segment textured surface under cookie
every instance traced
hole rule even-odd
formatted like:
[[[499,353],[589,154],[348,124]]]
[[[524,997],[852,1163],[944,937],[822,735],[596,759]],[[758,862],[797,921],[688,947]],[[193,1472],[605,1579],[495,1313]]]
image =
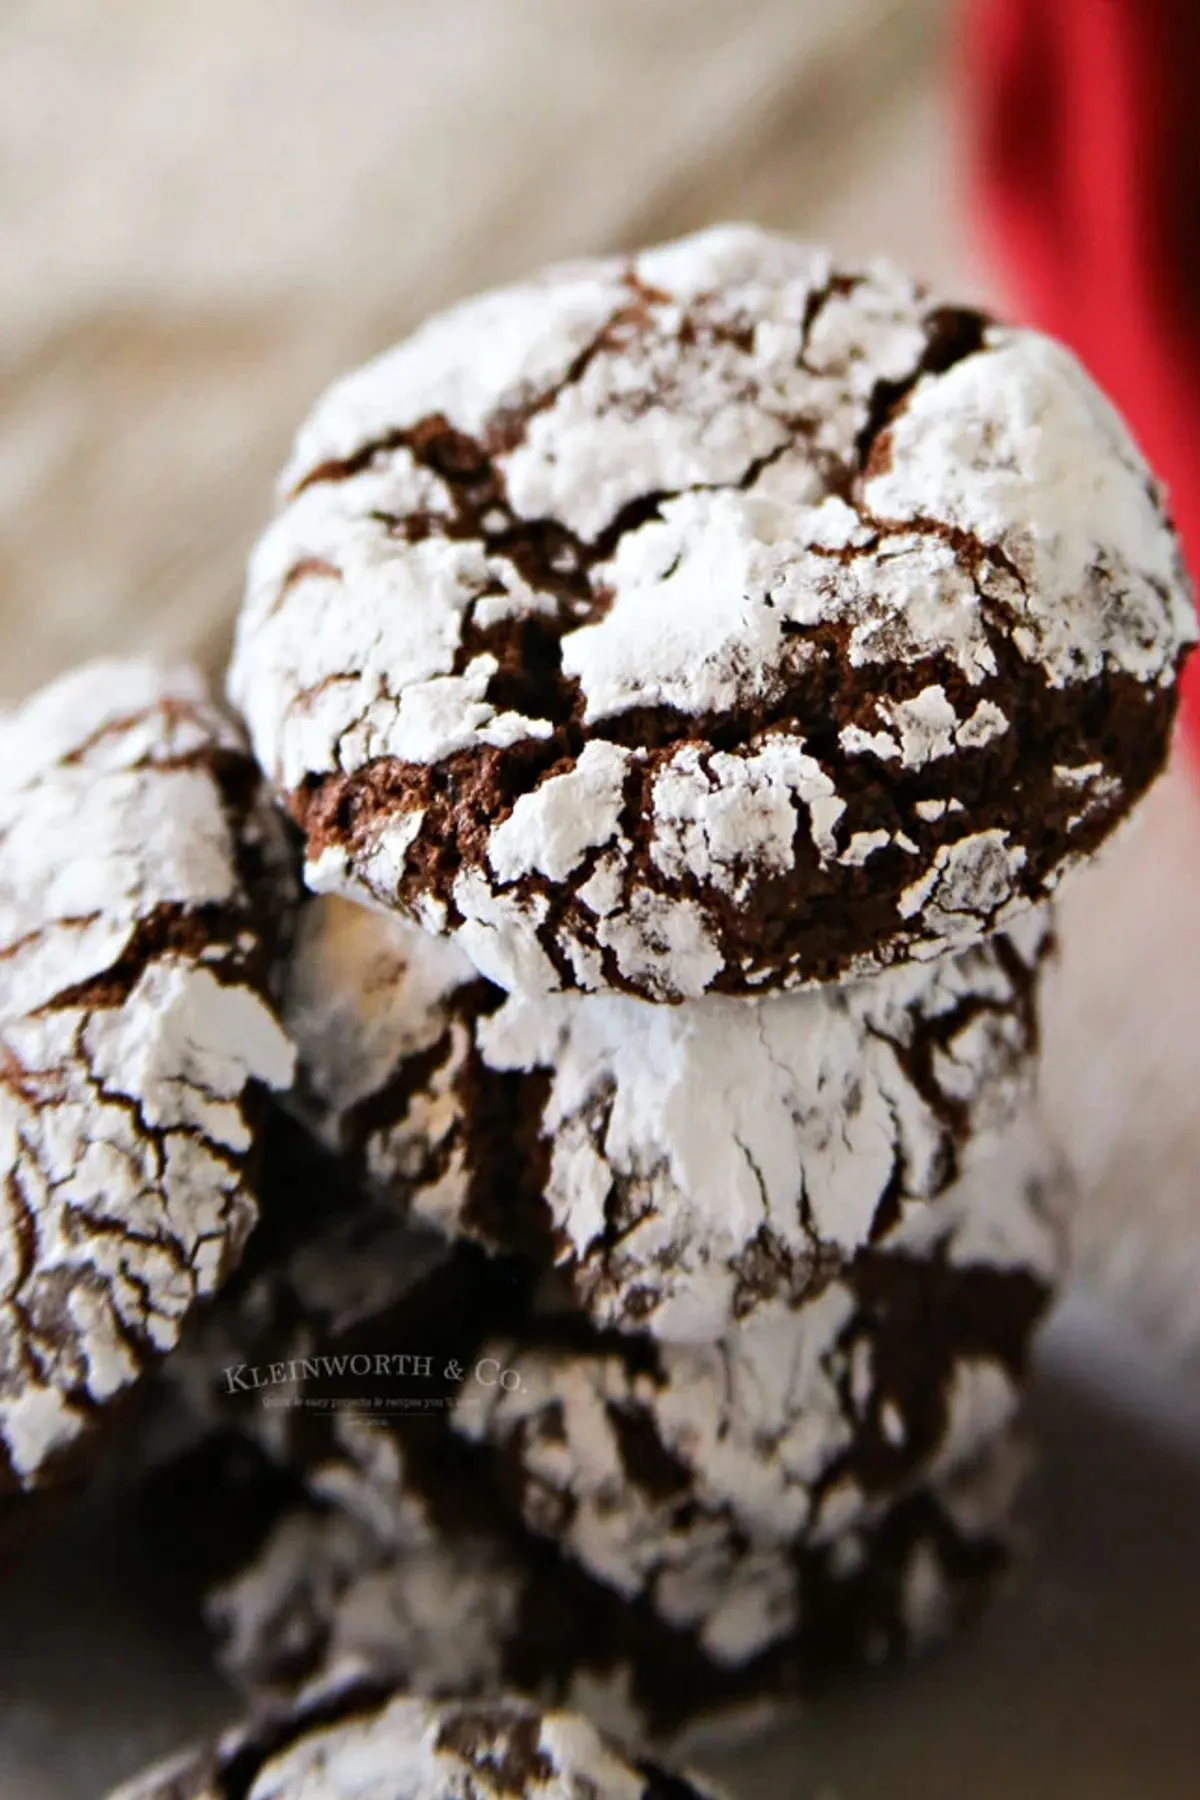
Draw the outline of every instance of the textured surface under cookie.
[[[780,1546],[835,1546],[847,1533],[876,1525],[901,1495],[975,1458],[1018,1414],[1032,1340],[1061,1261],[1051,1158],[1032,1133],[947,1195],[937,1223],[863,1253],[816,1297],[796,1307],[776,1299],[710,1346],[662,1346],[650,1357],[636,1341],[535,1334],[484,1347],[508,1381],[463,1397],[455,1428],[496,1457],[498,1483],[529,1529],[545,1534],[593,1576],[630,1598],[642,1594],[667,1622],[694,1631],[715,1661],[741,1664],[796,1626],[789,1609],[796,1598]]]
[[[218,1289],[236,1264],[256,1216],[251,1175],[263,1090],[290,1084],[292,1048],[267,999],[268,971],[288,888],[282,830],[237,731],[209,704],[196,674],[133,661],[95,663],[53,684],[0,724],[6,779],[0,802],[0,1483],[0,1520],[16,1515],[17,1495],[64,1481],[86,1465],[104,1416],[160,1355],[172,1348],[189,1313]]]
[[[579,1708],[625,1745],[676,1743],[699,1730],[710,1736],[820,1687],[853,1665],[922,1650],[972,1613],[1007,1560],[1026,1459],[1021,1443],[1009,1434],[989,1445],[978,1460],[908,1497],[872,1527],[848,1528],[835,1543],[757,1557],[758,1576],[787,1587],[787,1631],[758,1656],[715,1658],[694,1631],[667,1623],[640,1598],[622,1597],[504,1518],[470,1460],[413,1435],[392,1439],[385,1508],[379,1447],[359,1422],[346,1433],[340,1453],[314,1472],[314,1490],[326,1503],[285,1512],[250,1566],[213,1594],[210,1609],[226,1674],[261,1701],[274,1702],[316,1675],[346,1666],[425,1694],[473,1698],[512,1689]],[[755,1572],[746,1556],[746,1588]]]
[[[517,1697],[497,1696],[485,1702],[432,1701],[402,1694],[382,1696],[378,1685],[349,1673],[314,1685],[289,1709],[230,1732],[214,1747],[185,1753],[119,1788],[109,1800],[513,1800],[714,1800],[714,1789],[650,1764],[629,1762],[583,1717],[562,1711],[545,1711]]]
[[[1194,626],[1180,553],[1153,481],[1120,421],[1063,348],[932,299],[893,268],[837,272],[826,254],[747,228],[727,227],[621,261],[576,264],[454,309],[331,390],[303,430],[283,482],[284,507],[253,558],[230,683],[260,757],[306,831],[312,885],[371,897],[456,936],[484,973],[510,989],[615,988],[663,999],[804,983],[974,938],[1045,892],[1122,817],[1161,764],[1173,711],[1172,684]]]
[[[911,1209],[942,1194],[1010,1122],[1030,1088],[1037,1046],[1037,974],[1049,944],[1048,921],[1034,913],[983,945],[839,987],[749,1001],[714,996],[674,1009],[615,995],[508,998],[481,981],[455,947],[380,913],[327,897],[304,908],[284,981],[283,1014],[299,1048],[299,1102],[329,1146],[353,1159],[363,1179],[421,1222],[562,1268],[580,1302],[600,1325],[647,1331],[668,1341],[710,1341],[765,1302],[817,1292],[834,1269],[887,1232]]]

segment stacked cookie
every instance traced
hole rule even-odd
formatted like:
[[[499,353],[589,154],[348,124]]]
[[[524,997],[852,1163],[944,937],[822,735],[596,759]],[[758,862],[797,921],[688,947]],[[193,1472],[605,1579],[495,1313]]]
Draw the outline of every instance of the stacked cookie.
[[[879,1191],[860,1245],[771,1246],[760,1222],[744,1250],[698,1204],[679,1290],[709,1290],[704,1311],[634,1302],[671,1260],[659,1255],[593,1252],[602,1283],[534,1209],[534,1178],[559,1140],[544,1070],[498,1071],[464,1041],[466,1011],[431,978],[445,947],[367,911],[320,899],[301,917],[282,1002],[311,1083],[324,1045],[347,1080],[369,1064],[369,1044],[404,1045],[349,1113],[321,1116],[304,1085],[295,1096],[332,1141],[326,1158],[276,1124],[263,1206],[287,1245],[252,1244],[241,1277],[168,1368],[168,1417],[251,1438],[267,1464],[302,1474],[252,1555],[229,1555],[238,1534],[219,1513],[202,1519],[220,1554],[209,1608],[227,1673],[253,1693],[274,1697],[346,1660],[433,1694],[487,1693],[504,1684],[585,1706],[628,1737],[672,1738],[699,1715],[803,1689],[839,1663],[897,1653],[944,1630],[1002,1561],[1021,1454],[1012,1434],[1028,1347],[1058,1262],[1051,1160],[1019,1092],[1031,1065],[1034,962],[1012,950],[1013,978],[943,964],[925,1003],[945,1028],[946,1066],[962,1068],[966,1045],[1001,1021],[982,1099],[959,1101],[976,1126],[968,1146],[948,1131],[926,1158],[929,1198],[906,1192],[900,1143],[886,1172],[862,1162]],[[765,1088],[745,1132],[792,1129],[777,1156],[777,1211],[803,1217],[804,1177],[818,1190],[827,1140],[840,1143],[868,1102],[846,1096],[828,1047],[808,1086],[792,1077],[785,1106]],[[769,1031],[798,1011],[794,1059],[839,1036],[821,1016],[830,995],[659,1008],[621,1000],[654,1027],[703,1030],[709,1010]],[[884,1027],[893,981],[888,975],[837,1002]],[[643,1159],[682,1217],[691,1194],[661,1148]],[[311,1008],[320,969],[338,968],[336,1016]],[[901,1062],[890,1048],[878,1073],[863,1056],[858,1079],[888,1093]],[[674,1090],[710,1092],[711,1061],[674,1071]],[[183,1486],[205,1494],[209,1437],[182,1471]],[[486,998],[495,1019],[518,1003],[467,978],[473,1004]],[[721,1329],[671,1337],[671,1321],[707,1323],[721,1295]],[[671,1108],[672,1087],[639,1094],[652,1121]],[[815,1152],[794,1122],[824,1103],[831,1111],[810,1124]],[[589,1110],[601,1145],[617,1110]],[[178,1531],[176,1487],[159,1504]],[[916,1009],[898,1015],[919,1046]],[[605,1000],[571,1000],[585,1015]],[[348,1133],[370,1122],[360,1150]]]
[[[254,762],[218,731],[221,788],[242,796],[219,859],[181,888],[154,844],[140,864],[129,802],[113,803],[124,938],[11,1010],[43,1059],[108,1101],[112,1085],[88,1035],[95,1007],[124,1007],[166,959],[198,964],[225,994],[249,985],[279,1041],[225,1019],[220,1078],[190,1065],[166,1076],[183,1107],[190,1077],[226,1130],[245,1090],[288,1089],[229,1137],[185,1109],[189,1144],[218,1142],[224,1211],[189,1238],[205,1280],[173,1262],[170,1331],[140,1326],[141,1361],[169,1349],[142,1428],[156,1498],[210,1585],[225,1668],[254,1696],[289,1706],[297,1686],[349,1668],[439,1699],[490,1696],[510,1686],[555,1704],[569,1698],[628,1738],[666,1737],[724,1705],[745,1706],[806,1687],[845,1659],[876,1658],[930,1639],[970,1606],[1004,1557],[1021,1460],[1017,1413],[1031,1337],[1059,1269],[1061,1183],[1034,1099],[1038,974],[1050,949],[1050,897],[1130,811],[1165,757],[1181,660],[1194,632],[1185,575],[1162,498],[1117,418],[1064,350],[919,289],[887,267],[844,274],[822,254],[746,228],[554,272],[458,308],[329,392],[299,435],[277,515],[252,559],[228,692],[246,722]],[[43,1416],[30,1375],[82,1300],[45,1302],[36,1342],[25,1294],[61,1263],[24,1220],[10,1230],[16,1316],[25,1334],[4,1366],[10,1485],[21,1481]],[[43,722],[57,783],[154,768],[157,783],[196,756],[160,707],[164,748],[117,702],[61,743]],[[288,813],[309,897],[293,909],[280,876],[228,961],[231,856],[259,815],[258,769]],[[173,1164],[154,1127],[153,1206],[103,1232],[49,1151],[39,1165],[75,1236],[102,1244],[114,1310],[144,1295],[125,1237],[156,1244]],[[227,1275],[247,1231],[227,1222],[231,1180],[260,1221],[224,1294],[179,1336],[178,1322]],[[75,955],[96,899],[50,893],[59,941]],[[46,910],[29,898],[12,908],[13,967],[40,941]],[[118,1103],[133,1135],[153,1120],[133,1057]],[[77,1348],[57,1392],[116,1391]],[[21,883],[28,798],[0,880]]]

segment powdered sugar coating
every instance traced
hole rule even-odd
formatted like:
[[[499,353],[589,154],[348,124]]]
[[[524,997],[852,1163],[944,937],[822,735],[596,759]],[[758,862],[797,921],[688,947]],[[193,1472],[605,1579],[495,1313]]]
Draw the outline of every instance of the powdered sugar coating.
[[[497,1453],[525,1523],[628,1600],[643,1595],[668,1624],[695,1632],[713,1659],[740,1666],[795,1627],[793,1589],[779,1547],[833,1545],[876,1525],[905,1493],[974,1460],[1014,1423],[1033,1331],[1061,1265],[1059,1173],[1034,1121],[1022,1121],[998,1155],[965,1178],[947,1198],[931,1231],[926,1219],[914,1235],[903,1225],[799,1307],[774,1299],[708,1346],[663,1346],[652,1361],[608,1343],[499,1342],[486,1352],[516,1378],[460,1412],[456,1429]]]
[[[755,1549],[715,1521],[708,1551],[696,1533],[696,1579],[724,1590],[726,1625],[754,1616],[771,1594],[782,1634],[770,1648],[738,1664],[734,1630],[724,1633],[724,1660],[715,1659],[694,1631],[668,1625],[642,1602],[612,1592],[505,1522],[485,1487],[469,1521],[462,1518],[462,1490],[442,1489],[433,1505],[403,1463],[367,1477],[350,1456],[321,1470],[325,1510],[284,1513],[255,1561],[213,1595],[212,1619],[222,1637],[222,1666],[240,1687],[275,1704],[304,1680],[396,1683],[417,1694],[476,1700],[516,1686],[547,1704],[569,1704],[631,1750],[714,1739],[824,1683],[834,1669],[923,1649],[958,1623],[980,1599],[980,1587],[1005,1561],[1025,1459],[1019,1438],[1008,1432],[986,1445],[980,1456],[905,1499],[879,1524],[849,1530],[833,1544]]]
[[[487,1331],[489,1299],[442,1296],[414,1337],[411,1306],[349,1338],[325,1327],[302,1353],[357,1349],[370,1370],[376,1349],[418,1344],[445,1362],[427,1322],[454,1313],[453,1336],[480,1334],[466,1359],[493,1374],[455,1390],[457,1447],[445,1438],[446,1415],[364,1414],[319,1401],[302,1436],[275,1444],[323,1511],[289,1514],[252,1565],[213,1598],[212,1617],[233,1679],[261,1690],[345,1657],[428,1692],[488,1693],[514,1677],[561,1698],[573,1669],[592,1670],[626,1634],[639,1687],[668,1648],[699,1661],[678,1666],[689,1712],[703,1700],[702,1672],[721,1685],[829,1627],[810,1618],[814,1590],[840,1619],[838,1584],[866,1583],[873,1635],[895,1594],[874,1558],[914,1505],[920,1550],[901,1532],[923,1635],[944,1549],[926,1543],[925,1491],[944,1496],[1000,1453],[1018,1408],[1030,1338],[1060,1264],[1058,1170],[1031,1115],[936,1208],[917,1209],[801,1306],[774,1299],[706,1347],[622,1345],[584,1328],[545,1294],[508,1334]],[[256,1361],[293,1353],[294,1338],[263,1340]],[[854,1600],[845,1600],[845,1631],[865,1632]],[[986,1538],[991,1526],[966,1518],[961,1528]],[[555,1652],[567,1619],[570,1654]]]
[[[109,1800],[228,1800],[235,1758],[240,1800],[503,1800],[517,1795],[530,1800],[714,1800],[714,1790],[674,1774],[666,1784],[652,1766],[633,1766],[581,1716],[558,1710],[544,1711],[517,1697],[498,1695],[484,1704],[436,1702],[402,1694],[380,1702],[369,1687],[349,1674],[307,1689],[288,1713],[233,1731],[210,1751],[188,1753],[118,1789]]]
[[[327,898],[306,907],[285,981],[284,1016],[297,1042],[308,1113],[330,1146],[357,1159],[368,1179],[413,1216],[446,1232],[555,1261],[596,1322],[673,1341],[707,1342],[772,1297],[800,1298],[912,1209],[937,1199],[967,1163],[984,1155],[1026,1097],[1036,1062],[1036,974],[1049,937],[1045,918],[1031,914],[1013,934],[928,964],[899,967],[847,986],[746,1001],[715,996],[672,1009],[617,995],[557,995],[536,1001],[489,992],[451,947],[387,916]]]
[[[302,908],[282,978],[281,1011],[298,1051],[298,1082],[293,1104],[326,1148],[353,1159],[369,1186],[416,1220],[454,1236],[471,1191],[474,1119],[470,1085],[475,1015],[489,992],[466,957],[453,945],[388,916],[335,899],[317,899]]]
[[[198,675],[139,662],[100,662],[55,682],[2,724],[7,781],[0,799],[0,1370],[0,1494],[49,1486],[81,1467],[106,1410],[174,1343],[189,1312],[216,1291],[236,1262],[256,1216],[248,1172],[256,1134],[253,1091],[289,1085],[294,1054],[264,992],[272,931],[263,906],[284,904],[282,841],[236,730],[209,705]]]
[[[302,1046],[297,1104],[321,1141],[334,1151],[360,1150],[370,1185],[411,1200],[416,1216],[449,1230],[463,1204],[469,1182],[468,1105],[464,1084],[472,1050],[471,1011],[484,989],[473,967],[455,946],[348,903],[319,901],[302,909],[283,980],[282,1014],[294,1043]]]
[[[523,1579],[518,1562],[506,1554],[503,1544],[469,1535],[459,1537],[440,1526],[422,1497],[406,1488],[402,1460],[394,1443],[371,1449],[374,1486],[370,1488],[350,1465],[329,1464],[314,1471],[316,1489],[332,1506],[321,1513],[299,1509],[282,1517],[253,1566],[210,1595],[206,1616],[220,1643],[221,1666],[238,1684],[264,1689],[286,1687],[289,1676],[279,1679],[279,1648],[294,1634],[287,1621],[306,1617],[319,1622],[316,1648],[332,1667],[347,1660],[384,1670],[389,1677],[410,1681],[418,1692],[442,1696],[494,1693],[506,1684],[505,1650],[519,1627]],[[391,1569],[402,1564],[406,1575],[402,1586],[390,1579]],[[385,1472],[379,1469],[380,1454],[393,1452]]]
[[[1179,658],[1194,635],[1187,582],[1160,496],[1119,420],[1064,349],[943,305],[888,266],[842,274],[824,253],[745,227],[724,227],[633,258],[574,265],[456,308],[330,391],[301,433],[283,483],[284,506],[253,558],[230,681],[259,756],[308,834],[310,883],[399,910],[457,938],[489,978],[516,992],[618,989],[660,1000],[806,984],[974,938],[1044,895],[1068,861],[1088,853],[1135,799],[1162,761]],[[1002,899],[962,887],[962,907],[932,897],[960,847],[978,835],[1007,844],[1010,881]],[[1064,754],[1078,767],[1100,760],[1108,788],[1086,814],[1051,779]]]
[[[227,1674],[257,1695],[287,1692],[308,1675],[349,1662],[374,1677],[436,1695],[487,1695],[511,1686],[581,1706],[627,1738],[671,1733],[712,1709],[796,1693],[843,1661],[914,1647],[951,1623],[997,1559],[1011,1500],[1009,1427],[1030,1332],[1059,1256],[1055,1223],[1038,1192],[1044,1150],[1033,1130],[1010,1137],[1000,1166],[977,1172],[939,1206],[918,1209],[804,1307],[771,1303],[712,1347],[655,1349],[644,1338],[615,1342],[589,1330],[550,1289],[527,1290],[511,1323],[511,1274],[481,1260],[488,1287],[447,1289],[438,1273],[471,1254],[462,1247],[394,1309],[349,1328],[317,1307],[307,1344],[295,1335],[306,1319],[235,1316],[229,1358],[214,1350],[210,1363],[304,1358],[293,1391],[306,1410],[286,1415],[304,1429],[259,1432],[261,1396],[222,1401],[225,1428],[247,1429],[306,1486],[312,1504],[282,1513],[260,1552],[214,1595],[210,1612]],[[375,1352],[411,1348],[429,1356],[433,1377],[462,1349],[488,1380],[451,1386],[456,1412],[362,1411],[354,1402],[382,1391]],[[362,1362],[344,1408],[316,1369],[357,1365]],[[227,1508],[212,1495],[222,1556]],[[335,1254],[318,1236],[316,1256]]]

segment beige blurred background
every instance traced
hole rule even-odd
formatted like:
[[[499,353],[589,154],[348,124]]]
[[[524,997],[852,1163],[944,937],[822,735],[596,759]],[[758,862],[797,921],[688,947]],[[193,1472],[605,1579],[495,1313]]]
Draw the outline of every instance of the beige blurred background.
[[[118,0],[7,0],[0,8],[0,614],[4,692],[16,695],[83,654],[147,641],[219,659],[245,556],[291,433],[323,383],[450,298],[555,258],[653,239],[729,213],[840,241],[850,250],[888,247],[942,276],[962,276],[953,171],[930,147],[943,136],[932,86],[944,9],[936,0]]]
[[[449,298],[555,258],[651,240],[722,217],[740,216],[830,242],[848,258],[886,252],[956,293],[1003,299],[972,242],[955,121],[948,0],[0,0],[0,704],[97,651],[143,647],[197,655],[218,676],[246,557],[292,431],[323,384]],[[1089,1280],[1112,1298],[1118,1319],[1087,1379],[1113,1387],[1138,1333],[1167,1347],[1156,1368],[1171,1405],[1189,1406],[1200,1342],[1200,788],[1176,772],[1159,788],[1141,825],[1071,895],[1047,1033],[1050,1111],[1084,1183],[1079,1249]],[[1200,1669],[1191,1599],[1185,1617],[1163,1599],[1135,1617],[1130,1598],[1176,1566],[1139,1488],[1114,1527],[1101,1515],[1059,1534],[1080,1595],[1112,1529],[1125,1534],[1131,1558],[1111,1608],[1097,1576],[1099,1618],[1042,1641],[1078,1714],[1076,1758],[1035,1764],[1011,1745],[970,1765],[977,1795],[1178,1795],[1191,1790],[1200,1745],[1185,1691]],[[126,1750],[100,1747],[108,1703],[77,1669],[53,1698],[64,1634],[85,1637],[75,1597],[92,1589],[67,1574],[68,1596],[25,1636],[0,1631],[0,1796],[93,1793],[89,1770],[130,1765]],[[862,1776],[850,1793],[918,1800],[959,1792],[943,1760],[914,1746],[913,1725],[891,1718],[879,1747],[905,1745],[911,1773],[875,1786],[866,1762],[829,1761]],[[128,1664],[154,1697],[155,1721],[121,1725],[157,1749],[189,1713],[171,1657],[157,1674],[134,1627],[121,1626]],[[1026,1640],[1009,1635],[973,1690],[948,1738],[965,1758],[1024,1662]],[[1111,1482],[1143,1439],[1116,1438],[1089,1415],[1075,1422],[1072,1505],[1097,1481]],[[1125,1703],[1145,1679],[1137,1742],[1083,1756],[1092,1692],[1107,1682]],[[1086,1646],[1106,1631],[1135,1658],[1088,1673]],[[93,1721],[75,1744],[62,1722],[78,1706]],[[1036,1755],[1045,1758],[1055,1725],[1043,1706]],[[1143,1751],[1163,1776],[1133,1781]],[[87,1655],[104,1654],[91,1607]]]

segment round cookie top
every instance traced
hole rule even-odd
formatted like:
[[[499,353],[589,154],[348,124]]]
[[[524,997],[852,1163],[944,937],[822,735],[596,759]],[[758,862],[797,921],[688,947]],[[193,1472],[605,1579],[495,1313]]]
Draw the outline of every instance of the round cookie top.
[[[457,938],[484,974],[513,991],[618,989],[659,1000],[823,981],[974,938],[1042,895],[1122,817],[1161,764],[1173,715],[1175,674],[1194,627],[1179,550],[1156,486],[1119,419],[1064,348],[941,304],[891,267],[839,272],[825,253],[746,227],[724,227],[628,259],[575,264],[452,309],[329,392],[298,437],[278,517],[254,553],[229,684],[260,759],[306,832],[310,884],[374,900]]]
[[[648,1764],[630,1762],[582,1716],[506,1695],[475,1703],[428,1700],[401,1693],[385,1700],[367,1683],[348,1677],[323,1683],[300,1697],[291,1713],[233,1731],[212,1751],[186,1753],[117,1790],[109,1800],[252,1800],[514,1800],[714,1800],[714,1790]]]
[[[209,703],[194,671],[110,660],[90,665],[44,689],[0,725],[6,777],[0,800],[0,1489],[0,1525],[15,1514],[20,1496],[64,1482],[86,1468],[109,1412],[149,1365],[175,1344],[186,1316],[218,1288],[237,1261],[256,1214],[250,1175],[263,1090],[289,1085],[294,1056],[265,991],[277,911],[284,905],[288,881],[280,823],[237,731]]]
[[[938,1199],[1008,1124],[1028,1094],[1036,1069],[1038,968],[1048,943],[1047,919],[1037,911],[983,943],[928,963],[896,967],[855,983],[752,1000],[713,995],[678,1008],[621,995],[508,996],[480,979],[460,950],[400,920],[329,896],[303,906],[282,984],[282,1014],[299,1052],[296,1100],[325,1141],[400,1211],[441,1231],[558,1267],[596,1324],[673,1341],[708,1342],[773,1298],[797,1302],[905,1216]]]

